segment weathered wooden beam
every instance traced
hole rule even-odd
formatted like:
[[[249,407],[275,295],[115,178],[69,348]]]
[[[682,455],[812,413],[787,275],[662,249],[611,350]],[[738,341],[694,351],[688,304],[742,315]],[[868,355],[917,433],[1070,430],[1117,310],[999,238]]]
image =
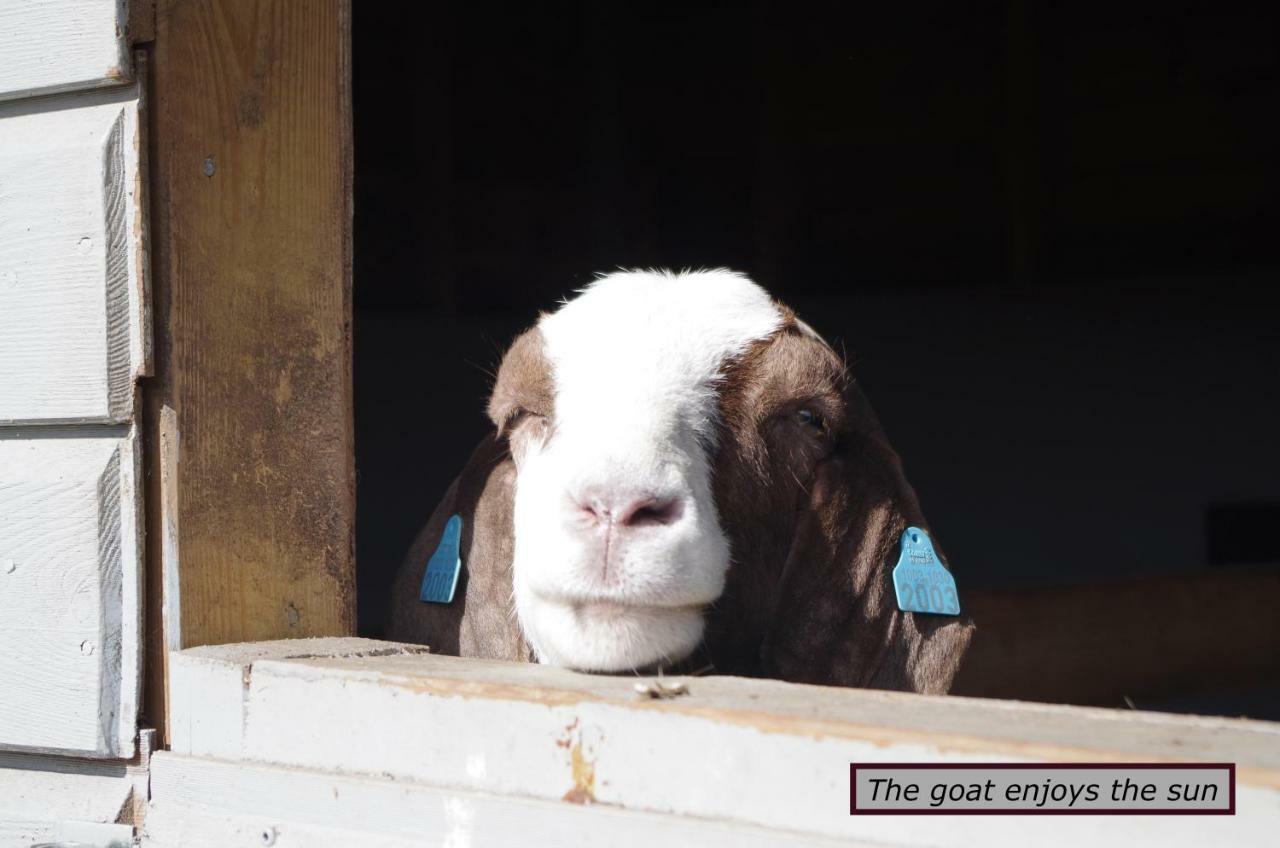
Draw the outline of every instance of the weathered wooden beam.
[[[151,636],[167,631],[172,647],[294,636],[345,634],[354,632],[354,476],[351,368],[351,205],[350,12],[348,0],[313,3],[160,0],[156,6],[151,134],[157,374],[147,400],[153,524]],[[151,689],[163,686],[163,668],[151,676]]]
[[[685,845],[770,848],[777,846],[856,846],[868,844],[822,839],[810,835],[712,820],[474,793],[403,782],[160,753],[153,760],[151,782],[153,801],[147,817],[145,844],[151,848],[211,848],[239,844],[269,844],[277,833],[310,848],[336,848],[357,845],[367,848],[414,848],[425,845],[539,845],[587,848],[602,845],[637,848],[659,845]]]
[[[1054,823],[1057,844],[1202,845],[1208,834],[1235,844],[1259,844],[1273,835],[1273,812],[1280,801],[1280,729],[1270,723],[822,687],[726,677],[688,678],[685,695],[654,700],[636,691],[637,677],[579,674],[558,668],[433,656],[416,647],[360,639],[198,648],[174,654],[174,754],[234,762],[249,762],[573,804],[588,803],[884,844],[941,845],[1024,845],[1027,821],[1018,818],[849,816],[850,762],[1176,762],[1201,760],[1238,763],[1238,815],[1206,818],[1189,830],[1187,817],[1077,817]]]

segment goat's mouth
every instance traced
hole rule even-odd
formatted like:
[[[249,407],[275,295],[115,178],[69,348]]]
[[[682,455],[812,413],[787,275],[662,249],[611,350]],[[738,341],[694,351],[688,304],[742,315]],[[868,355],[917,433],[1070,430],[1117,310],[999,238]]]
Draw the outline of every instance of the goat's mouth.
[[[714,601],[700,602],[689,602],[685,599],[667,600],[660,598],[646,598],[642,599],[610,597],[606,595],[570,595],[535,592],[534,596],[539,602],[564,608],[576,615],[609,617],[649,613],[702,613]]]
[[[704,604],[665,604],[645,598],[643,603],[605,598],[577,598],[526,596],[526,602],[520,609],[521,622],[539,661],[584,671],[622,672],[657,664],[669,665],[686,657],[700,644],[704,628]]]
[[[621,617],[650,612],[669,613],[701,613],[706,607],[702,604],[671,605],[663,604],[640,604],[619,602],[607,600],[569,602],[568,606],[576,615],[600,618]]]

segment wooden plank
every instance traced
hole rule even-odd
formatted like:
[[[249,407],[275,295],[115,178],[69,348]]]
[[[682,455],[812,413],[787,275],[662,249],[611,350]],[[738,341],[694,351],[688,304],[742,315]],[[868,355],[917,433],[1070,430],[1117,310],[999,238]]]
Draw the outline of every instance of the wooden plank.
[[[139,455],[134,431],[117,428],[100,436],[47,428],[27,439],[21,431],[0,431],[0,663],[0,680],[4,680],[4,697],[0,701],[0,747],[77,754],[92,757],[129,757],[134,751],[140,667],[140,547]]]
[[[0,424],[31,422],[124,422],[133,416],[134,379],[146,371],[147,338],[144,290],[138,86],[0,105]]]
[[[174,728],[171,735],[180,750],[188,754],[233,759],[243,757],[242,710],[247,692],[245,675],[253,663],[269,660],[301,659],[318,656],[355,658],[388,655],[396,653],[415,654],[428,652],[427,647],[356,638],[312,638],[241,644],[211,650],[207,657],[197,649],[181,655],[184,660],[173,666],[169,682],[172,693],[172,714],[183,717],[181,725]],[[235,661],[227,661],[228,650]]]
[[[165,567],[176,573],[180,607],[161,602],[179,618],[170,624],[182,646],[285,636],[340,635],[354,632],[354,469],[351,393],[351,190],[349,8],[346,0],[307,4],[161,0],[156,7],[156,39],[151,64],[154,283],[158,378],[151,394],[152,422],[171,415],[175,467],[158,470],[178,491],[173,499],[161,499],[161,524],[172,529],[165,546],[181,558]]]
[[[132,825],[120,823],[90,822],[50,818],[27,819],[7,816],[0,812],[0,848],[29,848],[33,845],[78,846],[89,845],[104,848],[134,848],[134,829]],[[60,791],[69,792],[77,791],[73,786],[64,786]]]
[[[127,36],[129,45],[136,46],[155,41],[155,10],[156,0],[128,0],[128,13]],[[138,68],[137,73],[140,78],[146,77],[146,69]],[[138,58],[135,53],[135,63]]]
[[[102,762],[0,752],[0,847],[17,846],[25,848],[39,841],[78,840],[89,842],[88,835],[112,836],[125,846],[131,842],[134,801],[140,793],[145,801],[147,781],[144,768],[117,762]],[[108,844],[104,838],[89,844]]]
[[[1171,577],[1119,580],[1045,589],[976,591],[965,596],[966,610],[980,623],[954,687],[957,694],[1063,703],[1122,706],[1127,698],[1141,700],[1273,685],[1280,676],[1280,617],[1275,614],[1276,599],[1280,599],[1280,575],[1271,570],[1240,568]]]
[[[0,49],[6,60],[0,64],[0,100],[23,98],[41,94],[116,85],[132,78],[126,41],[126,4],[120,0],[43,0],[39,2],[0,2]]]
[[[152,759],[152,804],[146,820],[145,846],[195,848],[242,844],[265,844],[273,834],[276,845],[337,846],[501,845],[636,846],[693,844],[711,846],[786,846],[851,844],[806,835],[716,821],[637,812],[599,806],[574,805],[437,788],[419,784],[159,753]]]
[[[98,848],[133,848],[133,826],[121,824],[102,824],[64,821],[0,819],[0,848],[29,848],[33,845],[76,846],[92,846]]]
[[[160,405],[158,392],[147,392],[145,422],[145,465],[151,472],[147,474],[145,500],[150,505],[145,514],[147,544],[145,552],[145,670],[143,716],[146,725],[156,731],[157,747],[167,747],[169,706],[168,661],[170,651],[181,649],[181,609],[177,567],[179,556],[177,527],[178,503],[177,467],[178,441],[176,416],[172,408]]]
[[[1059,762],[1230,761],[1238,763],[1239,812],[1233,819],[1153,825],[1150,819],[1071,819],[1058,834],[1064,844],[1135,844],[1156,835],[1167,845],[1202,845],[1209,834],[1240,845],[1266,845],[1280,813],[1280,726],[1269,723],[794,685],[773,681],[714,677],[689,680],[689,695],[665,702],[638,697],[634,678],[584,675],[550,667],[466,660],[374,648],[359,658],[348,643],[339,658],[257,659],[259,646],[202,647],[173,655],[173,684],[190,692],[173,700],[174,753],[215,750],[223,757],[317,770],[378,776],[503,795],[597,803],[658,813],[698,816],[832,837],[899,843],[939,845],[1025,844],[1024,824],[1015,819],[912,820],[848,816],[849,762]],[[187,734],[181,729],[198,723],[205,735]],[[208,736],[220,730],[229,736],[221,743]]]

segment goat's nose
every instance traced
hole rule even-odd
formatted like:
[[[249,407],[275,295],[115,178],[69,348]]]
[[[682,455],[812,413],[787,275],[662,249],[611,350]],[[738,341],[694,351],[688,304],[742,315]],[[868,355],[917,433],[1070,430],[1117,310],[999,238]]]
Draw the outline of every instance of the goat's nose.
[[[684,514],[684,499],[678,496],[634,495],[611,495],[592,494],[579,499],[579,505],[582,512],[592,523],[620,528],[634,528],[648,526],[663,526],[673,524]]]

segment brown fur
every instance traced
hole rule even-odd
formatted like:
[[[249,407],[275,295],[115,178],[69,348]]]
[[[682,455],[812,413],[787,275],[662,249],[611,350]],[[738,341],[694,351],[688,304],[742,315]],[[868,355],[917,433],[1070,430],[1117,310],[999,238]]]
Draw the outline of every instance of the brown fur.
[[[429,645],[433,651],[443,654],[520,661],[532,660],[515,619],[511,593],[511,566],[513,555],[512,505],[516,470],[504,440],[492,434],[482,441],[411,547],[393,583],[389,632],[395,640]],[[452,604],[444,605],[419,602],[420,581],[426,563],[438,545],[446,522],[455,513],[464,517],[460,549],[464,564]]]
[[[710,663],[717,672],[829,684],[946,693],[969,642],[973,627],[967,620],[900,612],[890,579],[902,530],[911,525],[927,528],[915,496],[873,412],[840,359],[786,313],[784,328],[726,367],[720,389],[720,436],[713,461],[715,502],[734,554],[724,594],[708,613],[704,648],[681,668]],[[531,426],[545,426],[554,418],[552,374],[541,352],[541,337],[536,328],[518,338],[502,364],[489,408],[498,432],[485,440],[415,543],[393,586],[391,637],[430,644],[440,653],[527,661],[531,657],[515,619],[511,598],[513,459]],[[464,515],[462,600],[448,606],[419,603],[416,584],[449,515]],[[801,423],[796,414],[803,408],[822,415],[822,429]]]
[[[517,338],[503,358],[488,406],[488,413],[502,437],[523,411],[548,418],[552,417],[554,402],[554,383],[551,368],[543,353],[543,340],[540,330],[534,327]]]

